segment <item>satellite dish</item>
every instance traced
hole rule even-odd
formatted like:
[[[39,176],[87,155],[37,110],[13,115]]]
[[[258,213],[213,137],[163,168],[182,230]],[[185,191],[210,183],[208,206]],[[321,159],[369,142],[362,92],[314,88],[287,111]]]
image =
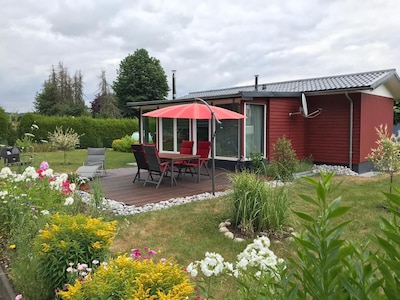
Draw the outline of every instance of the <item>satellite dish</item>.
[[[308,115],[308,108],[305,94],[303,92],[302,94],[302,111],[304,116],[307,117]]]
[[[309,118],[309,119],[317,117],[322,111],[322,108],[318,108],[318,109],[311,113],[308,112],[308,107],[306,97],[304,93],[303,94],[302,92],[301,97],[302,106],[300,107],[298,112],[289,113],[289,117],[292,117],[293,115],[302,114],[304,118]]]

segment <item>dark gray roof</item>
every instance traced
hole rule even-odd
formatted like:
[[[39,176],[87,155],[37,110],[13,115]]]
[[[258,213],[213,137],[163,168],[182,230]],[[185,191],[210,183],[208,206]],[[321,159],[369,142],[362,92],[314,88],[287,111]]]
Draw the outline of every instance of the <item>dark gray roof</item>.
[[[271,83],[258,84],[258,92],[263,93],[319,93],[333,91],[370,90],[372,90],[394,77],[400,84],[400,79],[395,69],[387,69],[389,70],[371,71],[367,72],[341,75],[323,77],[288,81]],[[255,91],[255,85],[250,85],[248,86],[232,87],[230,88],[193,92],[179,98],[179,99],[220,97],[224,96],[235,95],[244,92],[248,92]]]

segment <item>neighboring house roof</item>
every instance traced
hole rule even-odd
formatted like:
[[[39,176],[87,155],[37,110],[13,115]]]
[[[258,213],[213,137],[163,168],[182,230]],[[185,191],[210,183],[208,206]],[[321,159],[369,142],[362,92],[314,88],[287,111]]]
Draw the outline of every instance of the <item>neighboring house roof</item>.
[[[273,94],[308,93],[320,93],[336,91],[372,90],[383,84],[388,83],[392,93],[396,98],[400,96],[400,79],[395,69],[387,69],[389,70],[371,71],[367,72],[341,75],[296,80],[270,83],[258,84],[257,88],[257,92],[261,94]],[[255,85],[244,86],[204,91],[196,92],[192,92],[184,96],[177,98],[179,99],[220,97],[225,96],[236,95],[240,93],[255,92]]]

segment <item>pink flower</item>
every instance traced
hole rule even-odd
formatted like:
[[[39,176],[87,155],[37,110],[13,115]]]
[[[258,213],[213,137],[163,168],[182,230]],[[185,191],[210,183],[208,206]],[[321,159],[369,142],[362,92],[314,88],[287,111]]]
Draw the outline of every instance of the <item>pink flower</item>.
[[[21,300],[23,298],[22,295],[23,294],[18,294],[15,298],[15,300]]]
[[[66,181],[62,183],[61,193],[64,195],[68,195],[73,192],[70,186],[70,183],[67,181]]]
[[[36,171],[39,176],[41,179],[45,177],[45,171],[42,169],[40,169]]]
[[[149,255],[153,255],[157,254],[157,252],[153,250],[149,250],[148,253]]]
[[[139,249],[131,249],[131,253],[132,252],[130,256],[133,258],[136,258],[137,259],[141,257],[141,253]]]
[[[42,170],[46,170],[50,167],[49,166],[48,162],[44,161],[42,161],[40,165],[40,169]]]

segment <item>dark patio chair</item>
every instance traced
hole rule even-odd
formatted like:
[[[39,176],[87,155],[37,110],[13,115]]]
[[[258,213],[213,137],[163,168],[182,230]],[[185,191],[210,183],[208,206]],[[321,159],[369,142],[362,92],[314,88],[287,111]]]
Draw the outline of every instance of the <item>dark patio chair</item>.
[[[20,148],[16,146],[8,146],[2,148],[0,153],[0,157],[3,158],[4,164],[6,166],[18,166],[27,165],[32,163],[33,158],[31,155],[27,154],[22,154]]]
[[[144,145],[144,150],[149,168],[149,172],[147,177],[144,183],[144,187],[148,183],[156,184],[156,188],[158,188],[163,178],[170,172],[172,177],[175,184],[177,184],[169,163],[167,162],[161,162],[155,145]],[[158,181],[153,179],[153,175],[159,175]]]
[[[210,172],[209,172],[207,164],[208,164],[211,143],[208,141],[199,141],[197,145],[197,149],[196,154],[200,156],[200,162],[199,164],[197,160],[195,161],[187,162],[182,164],[182,168],[185,168],[184,173],[191,173],[193,177],[193,171],[196,171],[197,168],[202,168],[203,166],[206,170],[207,174],[202,174],[200,170],[200,175],[207,175],[211,178]]]
[[[149,168],[143,146],[143,144],[132,144],[131,147],[132,152],[135,158],[137,166],[137,172],[133,180],[133,184],[137,179],[140,183],[140,181],[145,181],[145,179],[141,179],[141,170],[149,170]]]

